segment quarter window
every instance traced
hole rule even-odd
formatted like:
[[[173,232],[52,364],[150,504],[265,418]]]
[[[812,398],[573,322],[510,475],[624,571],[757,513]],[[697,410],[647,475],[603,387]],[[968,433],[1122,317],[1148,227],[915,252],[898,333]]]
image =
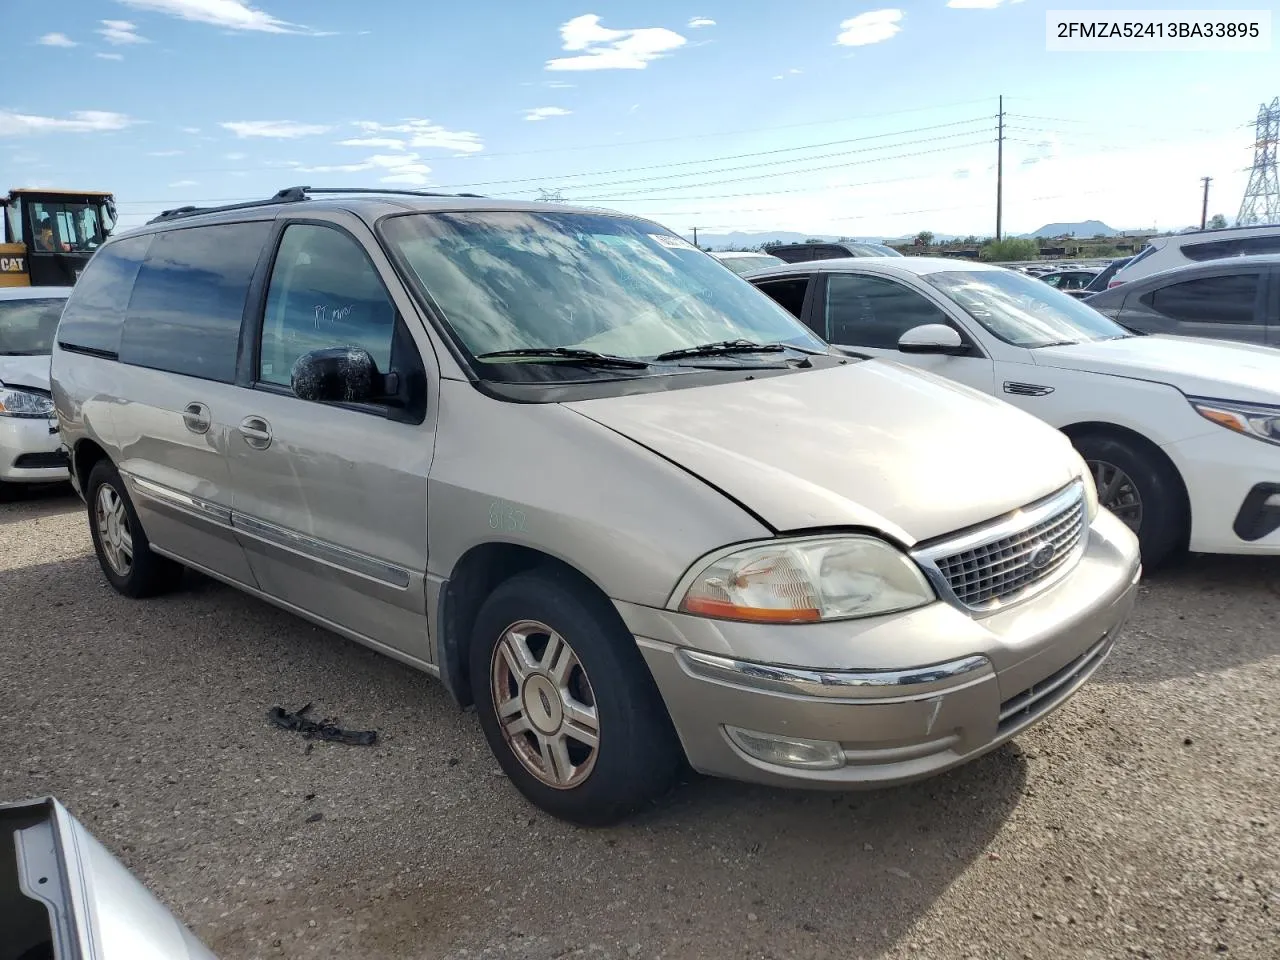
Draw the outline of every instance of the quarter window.
[[[918,293],[897,282],[877,277],[848,274],[833,274],[828,277],[825,310],[825,337],[831,343],[879,348],[896,349],[902,335],[915,327],[927,324],[951,324],[945,313]]]
[[[809,280],[806,276],[761,282],[759,288],[795,317],[801,319]]]
[[[288,386],[296,359],[314,350],[342,346],[360,346],[372,356],[380,372],[389,372],[397,312],[371,261],[360,246],[346,234],[332,228],[310,224],[292,224],[285,230],[272,272],[262,331],[258,378],[261,382]]]
[[[1260,323],[1254,309],[1261,277],[1258,273],[1247,273],[1222,276],[1203,277],[1159,288],[1143,298],[1156,312],[1179,321],[1252,325]]]
[[[249,285],[271,226],[268,220],[170,230],[155,237],[137,277],[120,344],[120,359],[125,363],[205,379],[232,383],[235,378],[240,332]]]
[[[74,286],[57,329],[57,342],[64,348],[115,357],[120,346],[122,327],[134,282],[152,239],[151,234],[117,240],[106,245],[94,255]]]

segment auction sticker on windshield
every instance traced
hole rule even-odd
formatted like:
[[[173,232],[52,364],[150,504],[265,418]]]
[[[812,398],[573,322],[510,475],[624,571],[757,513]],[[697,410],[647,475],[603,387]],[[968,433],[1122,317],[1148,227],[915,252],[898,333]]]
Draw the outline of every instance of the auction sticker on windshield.
[[[672,235],[666,234],[648,234],[650,238],[665,248],[670,249],[695,250],[698,249],[690,243],[682,238]]]

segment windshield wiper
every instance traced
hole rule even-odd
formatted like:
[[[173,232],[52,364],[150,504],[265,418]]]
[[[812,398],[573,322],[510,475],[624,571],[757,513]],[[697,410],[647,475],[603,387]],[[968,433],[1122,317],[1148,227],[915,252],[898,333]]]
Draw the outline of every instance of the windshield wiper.
[[[743,339],[710,343],[667,351],[656,356],[655,360],[664,361],[688,357],[711,356],[764,352],[781,352],[788,348],[781,343],[763,344]]]
[[[563,347],[545,348],[530,347],[496,351],[478,355],[477,360],[485,360],[505,358],[542,358],[567,360],[600,367],[609,367],[633,369],[642,369],[650,366],[649,362],[642,360],[608,355],[585,349]]]
[[[1082,341],[1076,340],[1060,340],[1058,341],[1054,341],[1039,343],[1035,345],[1036,348],[1040,348],[1060,346],[1075,345],[1079,344]]]

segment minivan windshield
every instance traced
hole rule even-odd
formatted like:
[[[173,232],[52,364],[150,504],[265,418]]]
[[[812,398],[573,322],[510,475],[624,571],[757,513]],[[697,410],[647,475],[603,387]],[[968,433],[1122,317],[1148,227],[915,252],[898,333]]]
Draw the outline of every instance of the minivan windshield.
[[[0,300],[0,356],[50,355],[57,325],[66,302],[65,298],[41,298],[36,299]]]
[[[947,271],[925,275],[923,279],[961,306],[970,316],[998,338],[1016,346],[1031,348],[1123,338],[1131,335],[1127,330],[1083,302],[1057,290],[1043,281],[1011,270]]]
[[[400,215],[382,221],[381,233],[404,268],[431,298],[467,350],[487,368],[530,363],[564,365],[582,361],[566,353],[547,357],[545,350],[583,351],[636,360],[650,360],[673,351],[730,341],[792,346],[805,351],[826,351],[828,346],[765,294],[721,267],[714,259],[681,238],[647,222],[606,214],[527,211],[467,211]],[[745,354],[740,347],[733,353],[734,363],[777,362],[777,353]],[[495,353],[526,350],[543,351],[541,356],[484,357]],[[664,372],[660,364],[646,372]]]

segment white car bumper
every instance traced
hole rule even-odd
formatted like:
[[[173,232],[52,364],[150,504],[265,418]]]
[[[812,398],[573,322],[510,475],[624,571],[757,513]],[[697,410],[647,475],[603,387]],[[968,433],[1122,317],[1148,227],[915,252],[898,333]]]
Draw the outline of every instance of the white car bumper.
[[[17,483],[38,483],[66,481],[69,477],[67,462],[61,446],[55,419],[35,418],[22,418],[3,416],[0,420],[0,482]]]
[[[1217,429],[1206,434],[1166,446],[1166,450],[1181,473],[1188,490],[1191,512],[1190,550],[1197,552],[1233,554],[1280,554],[1280,446],[1237,434],[1225,429]]]

